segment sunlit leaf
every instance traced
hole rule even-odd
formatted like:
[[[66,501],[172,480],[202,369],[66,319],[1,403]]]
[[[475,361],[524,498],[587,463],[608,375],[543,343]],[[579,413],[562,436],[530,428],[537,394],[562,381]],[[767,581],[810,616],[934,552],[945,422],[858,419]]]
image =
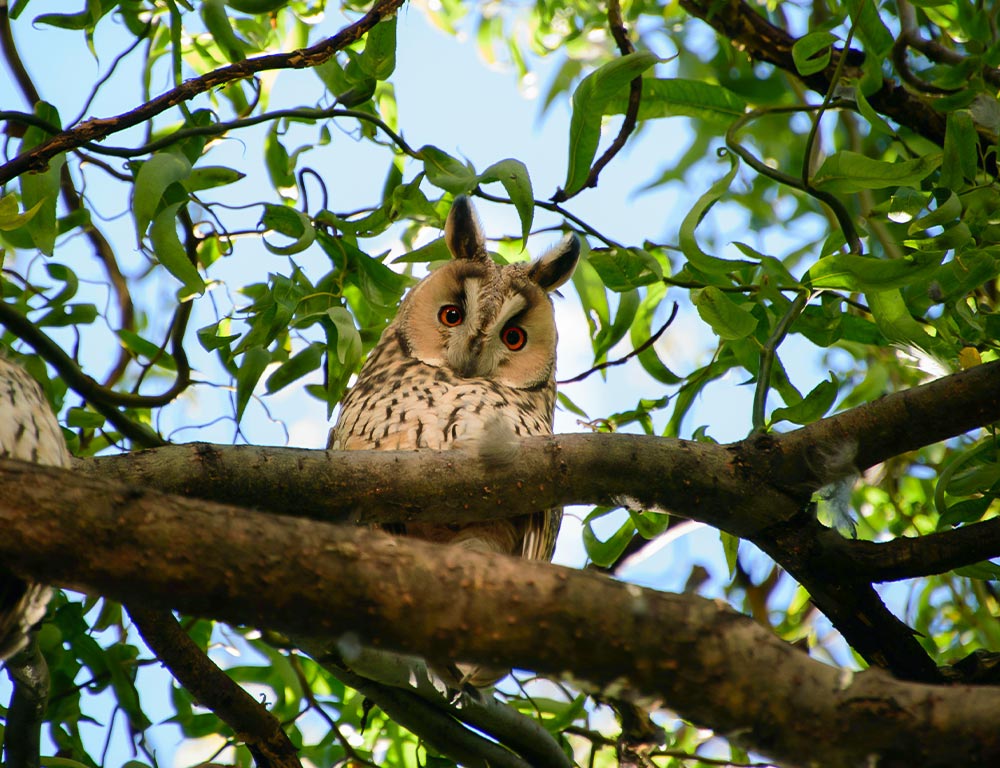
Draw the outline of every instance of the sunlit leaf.
[[[800,37],[792,47],[792,55],[795,66],[799,74],[805,76],[811,75],[821,71],[829,65],[831,58],[831,46],[840,39],[829,31],[818,31]]]
[[[427,178],[432,184],[453,194],[461,194],[469,191],[475,186],[478,177],[470,166],[449,155],[436,147],[428,145],[421,148],[419,152],[424,161],[424,168]]]
[[[701,290],[693,297],[693,301],[702,319],[711,326],[714,332],[721,338],[729,340],[744,338],[756,329],[758,321],[745,307],[729,298],[725,293],[712,285]]]
[[[830,378],[821,382],[796,404],[787,407],[777,408],[771,413],[771,420],[772,424],[785,420],[793,423],[805,425],[825,416],[833,406],[839,391],[839,385],[832,373]]]
[[[534,212],[534,198],[530,179],[527,167],[521,161],[514,159],[506,159],[493,164],[479,176],[478,183],[486,183],[498,181],[503,185],[509,197],[514,204],[520,218],[522,239],[526,243],[527,237],[530,231]]]
[[[563,189],[566,194],[571,194],[581,189],[589,174],[591,164],[596,154],[600,139],[602,116],[607,114],[611,100],[633,80],[654,65],[659,59],[649,52],[637,52],[613,60],[603,65],[583,79],[573,94],[569,141],[569,156],[567,176]]]
[[[642,96],[637,117],[641,120],[680,116],[692,117],[720,124],[727,125],[745,113],[747,108],[746,101],[733,91],[715,84],[682,78],[666,79],[643,78]],[[623,114],[627,111],[628,93],[624,91],[618,93],[608,102],[606,114]]]
[[[813,185],[819,189],[835,193],[853,193],[868,189],[880,189],[892,187],[917,185],[940,165],[942,158],[941,153],[934,153],[908,160],[897,162],[880,161],[849,150],[841,150],[826,158],[812,179]]]
[[[154,155],[142,164],[136,176],[132,205],[137,237],[140,242],[157,213],[165,192],[170,185],[187,179],[191,172],[191,164],[181,155],[171,152],[161,152]],[[172,220],[177,208],[169,218]]]
[[[177,232],[177,213],[182,204],[176,203],[166,207],[157,214],[150,228],[150,240],[154,256],[165,269],[184,285],[183,298],[204,293],[206,286],[195,264],[189,259],[187,251]]]

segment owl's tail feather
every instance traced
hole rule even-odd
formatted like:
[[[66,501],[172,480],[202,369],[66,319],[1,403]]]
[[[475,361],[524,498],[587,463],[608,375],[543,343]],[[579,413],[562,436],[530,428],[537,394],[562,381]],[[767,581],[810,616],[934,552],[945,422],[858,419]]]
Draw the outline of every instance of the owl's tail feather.
[[[27,646],[31,631],[44,618],[52,590],[44,585],[36,583],[27,583],[0,567],[0,661],[7,659]]]

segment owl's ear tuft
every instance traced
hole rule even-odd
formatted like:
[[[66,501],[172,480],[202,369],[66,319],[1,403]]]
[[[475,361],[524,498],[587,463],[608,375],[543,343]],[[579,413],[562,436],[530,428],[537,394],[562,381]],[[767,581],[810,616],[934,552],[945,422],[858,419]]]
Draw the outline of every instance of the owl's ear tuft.
[[[445,241],[453,256],[458,259],[483,260],[488,258],[485,243],[485,238],[476,212],[468,197],[460,194],[454,201],[446,221],[445,230]]]
[[[580,256],[581,246],[579,238],[575,233],[569,233],[560,242],[531,264],[528,273],[530,278],[534,281],[544,290],[548,292],[554,291],[566,282],[572,275]]]

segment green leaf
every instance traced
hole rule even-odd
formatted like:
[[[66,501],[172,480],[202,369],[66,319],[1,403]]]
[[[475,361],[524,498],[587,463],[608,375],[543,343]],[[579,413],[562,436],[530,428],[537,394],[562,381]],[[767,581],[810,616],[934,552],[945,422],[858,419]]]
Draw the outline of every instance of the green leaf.
[[[729,89],[716,84],[680,78],[662,79],[644,78],[642,82],[642,96],[637,118],[642,120],[681,116],[693,117],[720,125],[728,125],[747,111],[746,101]],[[628,93],[620,90],[609,100],[605,114],[625,114],[628,106]]]
[[[818,31],[806,35],[798,39],[792,47],[792,55],[795,66],[800,75],[807,76],[821,71],[827,67],[831,59],[831,46],[840,39],[829,31]]]
[[[664,532],[670,524],[670,515],[664,512],[648,511],[636,511],[629,509],[627,511],[632,523],[639,534],[644,538],[648,540],[652,540]]]
[[[424,162],[424,169],[428,180],[436,186],[455,195],[466,193],[474,188],[478,180],[477,176],[471,166],[451,156],[434,146],[426,145],[419,150],[419,154]]]
[[[657,282],[663,279],[662,271],[658,261],[646,251],[638,248],[615,248],[591,250],[587,260],[597,272],[605,286],[611,290],[618,292],[630,291],[637,287]]]
[[[168,370],[176,370],[176,363],[172,355],[158,345],[134,332],[127,329],[119,329],[117,334],[123,346],[137,358],[144,358],[149,361],[155,361],[156,365]]]
[[[888,56],[893,46],[895,39],[882,20],[879,14],[878,5],[875,0],[847,0],[846,5],[854,26],[854,30],[860,37],[865,46],[867,55],[880,60]]]
[[[210,352],[215,350],[224,349],[231,347],[233,341],[239,338],[239,334],[226,334],[222,331],[222,327],[225,323],[228,331],[228,322],[224,321],[220,321],[198,329],[197,334],[200,343],[205,350]]]
[[[602,117],[606,114],[613,99],[637,77],[654,65],[659,59],[653,54],[646,52],[637,52],[610,61],[585,77],[577,87],[572,98],[572,113],[570,125],[568,170],[563,190],[566,194],[573,194],[582,187],[589,175],[591,164],[596,154],[600,139]]]
[[[942,160],[942,153],[933,153],[907,161],[891,162],[876,160],[850,150],[841,150],[826,158],[811,181],[814,186],[821,190],[833,193],[853,193],[869,189],[880,189],[899,186],[916,186],[939,166]]]
[[[666,293],[666,286],[662,283],[652,285],[646,289],[646,295],[642,300],[630,330],[630,339],[633,349],[637,349],[648,342],[653,333],[652,326],[652,321],[657,309],[663,305],[663,299]],[[650,345],[638,354],[638,359],[644,370],[658,382],[671,385],[680,383],[681,379],[668,368],[659,357],[654,345]]]
[[[236,374],[237,422],[241,420],[246,407],[252,395],[256,385],[267,366],[271,361],[272,355],[266,348],[259,346],[254,346],[249,348],[244,352],[242,362]]]
[[[250,15],[256,15],[272,13],[277,11],[284,7],[288,4],[289,0],[227,0],[227,5],[240,12]]]
[[[105,425],[105,416],[83,408],[74,407],[69,409],[66,414],[66,425],[71,428],[91,429],[98,429]]]
[[[974,565],[957,568],[953,571],[956,575],[979,580],[988,580],[993,581],[1000,580],[1000,565],[989,561],[984,561]]]
[[[316,230],[309,216],[302,212],[290,207],[270,204],[265,204],[261,224],[269,231],[275,232],[293,239],[292,243],[281,246],[270,243],[265,237],[263,241],[266,248],[274,254],[287,256],[301,252],[308,248],[316,240]]]
[[[593,520],[603,517],[616,509],[607,507],[596,507],[584,520],[582,535],[584,546],[587,554],[591,561],[598,566],[607,568],[613,565],[624,551],[635,533],[635,527],[630,518],[607,540],[603,541],[597,536],[592,527]]]
[[[954,526],[976,522],[982,519],[994,500],[994,496],[984,496],[977,498],[969,499],[950,505],[944,513],[940,516],[937,527],[941,530]]]
[[[150,228],[150,240],[153,252],[157,260],[172,275],[182,283],[184,287],[181,293],[182,300],[196,294],[200,295],[204,293],[206,286],[197,268],[188,257],[187,250],[181,242],[177,231],[176,216],[179,209],[185,203],[174,203],[166,207],[156,215]]]
[[[244,178],[246,174],[224,166],[207,166],[194,169],[183,183],[184,188],[189,192],[194,192],[226,185],[236,182]]]
[[[265,388],[268,394],[279,391],[298,379],[310,373],[320,367],[325,349],[323,344],[315,343],[309,345],[282,363],[278,367],[266,380]]]
[[[29,222],[38,212],[41,208],[44,201],[37,202],[34,206],[20,214],[17,198],[13,193],[0,197],[0,230],[8,231],[17,229]]]
[[[514,159],[504,159],[490,166],[478,178],[478,183],[487,183],[499,181],[504,187],[520,217],[522,240],[525,245],[533,221],[534,201],[532,186],[527,168],[521,161]]]
[[[202,0],[200,14],[206,29],[211,35],[216,44],[230,62],[235,63],[246,58],[243,43],[235,33],[227,13],[225,0]]]
[[[966,182],[975,180],[978,172],[978,137],[975,124],[971,112],[967,110],[957,110],[948,113],[941,171],[939,183],[942,187],[957,189],[964,187]]]
[[[610,327],[602,327],[593,339],[594,345],[595,362],[599,360],[624,337],[631,327],[641,304],[641,298],[638,290],[632,289],[621,293],[614,320]]]
[[[378,81],[385,81],[392,75],[396,65],[396,32],[397,16],[393,15],[376,24],[367,34],[364,51],[357,59],[358,66],[365,74]]]
[[[736,573],[739,547],[741,539],[736,536],[720,530],[719,534],[731,579]]]
[[[291,157],[281,141],[277,122],[275,122],[265,136],[264,143],[264,152],[265,164],[272,184],[276,191],[286,197],[288,192],[296,188],[295,170],[295,159]]]
[[[86,0],[84,11],[72,14],[43,14],[36,17],[33,23],[47,25],[61,29],[78,31],[94,27],[104,13],[101,0]]]
[[[953,191],[941,188],[934,190],[933,197],[936,207],[923,217],[917,218],[910,223],[907,229],[908,234],[914,235],[937,226],[947,227],[956,223],[962,215],[963,207],[960,196]],[[913,212],[913,214],[919,213],[920,208]],[[916,200],[912,205],[916,206]]]
[[[912,253],[898,259],[888,259],[848,254],[838,254],[821,258],[807,272],[803,280],[813,289],[838,289],[852,291],[883,290],[921,283],[931,277],[943,260],[944,251]]]
[[[741,266],[755,266],[752,262],[724,259],[712,256],[701,250],[695,235],[695,230],[711,208],[728,190],[737,172],[739,166],[736,154],[726,153],[730,163],[730,170],[712,185],[708,191],[701,196],[684,218],[679,231],[679,247],[692,266],[709,275],[725,275]]]
[[[863,117],[867,120],[873,131],[884,135],[891,136],[895,135],[895,131],[887,121],[882,118],[870,104],[862,89],[859,84],[854,93],[857,102],[859,111]]]
[[[137,241],[141,241],[154,217],[168,187],[172,184],[184,181],[191,174],[191,165],[185,157],[173,152],[161,152],[154,155],[142,164],[137,173],[133,196],[133,213],[136,225]],[[169,218],[172,220],[179,206],[175,205]]]
[[[566,409],[566,410],[584,420],[589,420],[587,413],[573,402],[563,391],[557,391],[557,398],[559,405]]]
[[[98,316],[98,311],[96,305],[90,303],[58,304],[34,323],[41,327],[67,327],[90,324],[94,322]]]
[[[954,353],[950,346],[942,338],[928,334],[924,327],[912,317],[899,289],[865,292],[869,307],[879,329],[888,340],[905,345],[912,345],[942,360],[949,360]]]
[[[393,259],[391,263],[425,263],[452,259],[452,255],[448,248],[444,238],[440,237],[435,239],[424,245],[400,256]]]
[[[65,154],[60,154],[49,160],[46,170],[23,173],[19,178],[21,190],[21,202],[25,209],[37,211],[23,225],[35,248],[47,255],[53,255],[57,233],[57,203],[59,195],[61,172],[65,162]],[[49,140],[51,134],[36,126],[28,126],[21,143],[21,151],[25,152]],[[61,124],[57,109],[45,102],[40,102],[35,105],[36,116],[56,127]]]
[[[47,273],[54,279],[64,283],[64,287],[54,296],[49,296],[49,303],[53,305],[66,303],[76,295],[79,287],[79,280],[75,273],[68,266],[58,263],[49,263],[45,265]]]
[[[771,415],[771,423],[775,424],[784,420],[797,424],[803,425],[811,423],[821,418],[832,408],[839,391],[839,384],[831,372],[830,379],[822,381],[797,403],[791,406],[775,409]]]
[[[337,334],[336,355],[339,362],[344,365],[360,358],[362,347],[361,337],[351,314],[344,307],[332,307],[326,311],[336,330]]]
[[[713,286],[709,286],[696,292],[692,299],[701,318],[712,327],[713,331],[722,339],[733,340],[744,338],[754,332],[759,321],[743,306],[735,302],[719,289]]]

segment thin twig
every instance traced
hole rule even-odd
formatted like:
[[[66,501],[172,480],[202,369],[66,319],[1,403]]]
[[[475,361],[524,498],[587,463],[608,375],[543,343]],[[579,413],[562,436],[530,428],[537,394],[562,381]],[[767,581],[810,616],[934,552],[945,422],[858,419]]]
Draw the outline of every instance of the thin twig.
[[[794,107],[763,108],[750,111],[733,122],[726,134],[727,147],[738,155],[757,172],[780,183],[802,191],[826,204],[834,213],[852,253],[862,253],[861,242],[851,216],[838,198],[827,192],[818,189],[791,175],[770,167],[761,161],[736,140],[736,136],[745,125],[758,118],[766,115],[793,112],[808,112],[824,108],[822,105],[798,105]],[[835,100],[825,107],[851,108],[857,105],[841,100]]]
[[[630,80],[628,103],[623,122],[618,134],[612,143],[602,155],[592,166],[586,180],[577,190],[568,194],[560,188],[552,197],[552,202],[561,203],[578,194],[584,189],[597,187],[599,174],[624,147],[629,137],[635,129],[642,96],[642,75]],[[612,35],[622,56],[628,55],[636,51],[629,37],[621,12],[619,0],[608,0],[608,24]]]
[[[666,322],[653,334],[647,340],[624,356],[615,360],[605,361],[596,365],[584,372],[574,377],[556,382],[559,386],[581,381],[598,371],[623,364],[652,346],[673,322],[679,311],[679,305],[674,301],[672,312]]]
[[[786,336],[791,326],[805,308],[811,297],[811,292],[802,290],[791,303],[785,313],[778,322],[761,350],[759,366],[752,413],[752,426],[755,431],[763,428],[765,421],[765,412],[766,400],[770,385],[771,372],[778,348]]]
[[[247,79],[261,72],[282,69],[314,67],[322,63],[362,37],[377,24],[397,11],[404,0],[380,0],[359,20],[343,28],[336,34],[309,48],[278,54],[268,54],[244,60],[187,80],[157,97],[128,112],[109,118],[94,118],[61,133],[17,157],[0,167],[0,186],[27,171],[44,169],[50,160],[58,155],[143,123],[148,124],[153,117],[173,107],[185,104],[196,96],[232,82]]]

